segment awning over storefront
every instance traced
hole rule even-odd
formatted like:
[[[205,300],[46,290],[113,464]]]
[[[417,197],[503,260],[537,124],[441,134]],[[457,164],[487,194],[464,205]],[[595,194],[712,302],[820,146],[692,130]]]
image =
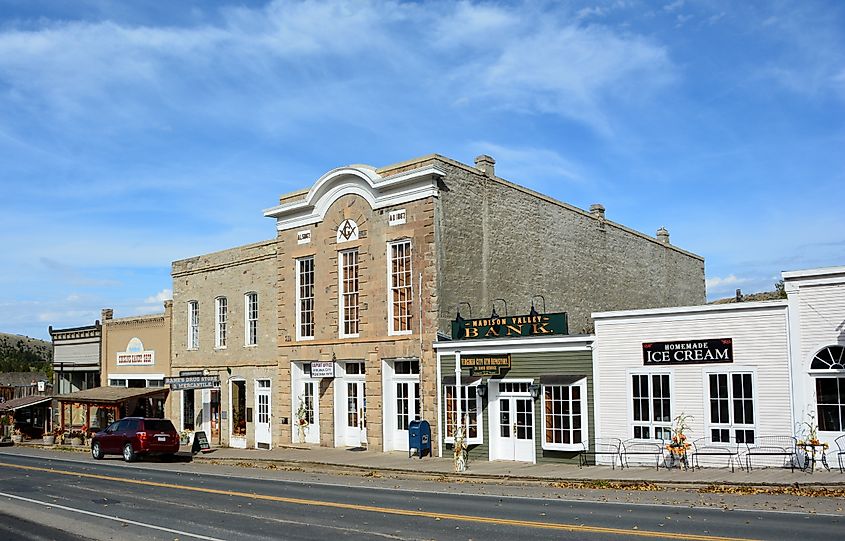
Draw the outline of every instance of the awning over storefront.
[[[551,374],[547,375],[540,375],[540,384],[545,385],[570,385],[578,381],[587,377],[587,374],[575,375],[560,375]]]
[[[40,396],[36,395],[34,396],[30,396],[13,399],[0,404],[0,411],[15,411],[24,408],[37,405],[51,402],[54,399],[50,396]]]
[[[167,397],[169,389],[160,387],[148,388],[131,388],[111,386],[97,387],[63,395],[59,395],[55,397],[58,401],[62,402],[82,404],[113,404],[127,401],[132,399],[149,397],[163,399]]]

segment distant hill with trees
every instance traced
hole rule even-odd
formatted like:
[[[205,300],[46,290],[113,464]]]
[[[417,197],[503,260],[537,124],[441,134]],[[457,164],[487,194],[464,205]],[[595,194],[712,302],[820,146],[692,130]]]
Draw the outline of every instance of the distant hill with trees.
[[[50,342],[45,341],[25,336],[5,333],[0,333],[0,372],[41,372],[50,375],[52,371],[52,346]]]
[[[709,304],[723,304],[741,302],[747,302],[764,301],[781,299],[785,299],[786,297],[783,280],[780,280],[774,284],[774,291],[758,292],[756,293],[744,294],[739,290],[737,290],[737,294],[733,297],[725,298],[713,301]]]

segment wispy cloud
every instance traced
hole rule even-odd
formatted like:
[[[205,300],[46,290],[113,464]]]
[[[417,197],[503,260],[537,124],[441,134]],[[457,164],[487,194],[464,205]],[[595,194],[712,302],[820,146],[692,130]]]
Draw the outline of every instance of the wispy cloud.
[[[173,294],[172,289],[166,288],[159,292],[155,295],[147,297],[144,301],[146,304],[161,303],[167,300],[171,300],[173,298]]]

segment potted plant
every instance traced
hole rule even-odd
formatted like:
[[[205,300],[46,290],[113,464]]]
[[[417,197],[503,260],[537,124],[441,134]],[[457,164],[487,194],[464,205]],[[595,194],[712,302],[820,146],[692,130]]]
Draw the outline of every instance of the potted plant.
[[[303,396],[300,396],[298,408],[296,412],[297,421],[298,441],[300,443],[305,443],[306,435],[309,426],[308,417],[308,413],[305,400]]]
[[[673,434],[670,442],[664,447],[669,451],[670,455],[671,464],[679,463],[687,467],[688,463],[688,453],[691,445],[687,440],[686,431],[690,429],[690,425],[686,422],[694,417],[682,413],[673,420],[675,425],[672,429]]]
[[[22,442],[23,438],[23,434],[19,427],[13,430],[12,438],[12,442],[17,444]]]
[[[57,439],[61,438],[63,432],[63,428],[56,427],[50,432],[45,432],[42,438],[43,445],[55,445],[57,440]]]
[[[76,446],[81,446],[84,444],[86,436],[86,427],[83,426],[82,429],[72,429],[66,434],[64,438],[66,441],[69,440],[71,445]]]
[[[180,431],[180,445],[190,445],[195,431],[185,429],[187,430]]]

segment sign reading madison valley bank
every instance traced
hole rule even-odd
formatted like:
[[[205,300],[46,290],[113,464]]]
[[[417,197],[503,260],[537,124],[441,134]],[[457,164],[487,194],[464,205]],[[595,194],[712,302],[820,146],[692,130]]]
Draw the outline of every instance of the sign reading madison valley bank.
[[[732,338],[723,338],[721,339],[708,339],[672,342],[655,342],[642,344],[644,365],[689,364],[722,363],[733,363]]]
[[[564,335],[568,334],[568,321],[566,312],[556,313],[498,317],[465,320],[459,319],[452,321],[452,340],[531,336]]]

